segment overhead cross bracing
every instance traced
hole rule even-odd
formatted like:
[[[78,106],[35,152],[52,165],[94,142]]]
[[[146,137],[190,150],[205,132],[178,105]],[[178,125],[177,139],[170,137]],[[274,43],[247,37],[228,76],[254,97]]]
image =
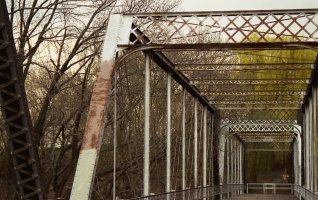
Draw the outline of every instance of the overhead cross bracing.
[[[247,109],[258,107],[268,108],[274,105],[301,108],[303,95],[287,96],[283,94],[295,90],[305,93],[311,80],[311,75],[315,67],[315,52],[305,50],[312,55],[308,61],[295,57],[284,56],[284,52],[290,52],[290,50],[311,48],[315,49],[317,45],[316,15],[315,10],[296,10],[287,12],[281,11],[275,11],[268,13],[264,11],[248,11],[238,14],[234,12],[194,13],[156,14],[131,14],[135,26],[132,30],[136,37],[126,47],[133,48],[141,43],[148,46],[161,44],[161,49],[174,65],[175,69],[185,74],[189,80],[189,84],[196,86],[208,100],[213,100],[212,95],[207,96],[205,91],[214,91],[220,94],[227,93],[226,97],[218,96],[224,100],[210,102],[219,109],[230,107],[229,105],[238,105]],[[235,95],[231,96],[231,92],[241,92],[244,97],[243,101]],[[172,51],[177,50],[182,56],[176,57]],[[249,63],[242,63],[239,59],[250,59]],[[271,90],[282,92],[274,95]],[[255,95],[260,89],[263,95]],[[270,50],[281,52],[273,54]],[[203,64],[202,59],[210,62]],[[224,73],[229,70],[233,73]],[[266,85],[265,88],[258,85]],[[234,98],[238,101],[230,101]],[[126,46],[121,43],[121,47]],[[274,87],[269,85],[279,85]]]

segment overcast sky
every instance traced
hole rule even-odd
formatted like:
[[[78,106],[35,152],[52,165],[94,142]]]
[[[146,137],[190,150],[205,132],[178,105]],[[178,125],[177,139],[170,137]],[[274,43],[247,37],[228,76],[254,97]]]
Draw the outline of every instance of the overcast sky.
[[[182,0],[182,5],[185,11],[215,11],[238,10],[258,10],[279,9],[291,9],[314,8],[318,8],[318,0]]]

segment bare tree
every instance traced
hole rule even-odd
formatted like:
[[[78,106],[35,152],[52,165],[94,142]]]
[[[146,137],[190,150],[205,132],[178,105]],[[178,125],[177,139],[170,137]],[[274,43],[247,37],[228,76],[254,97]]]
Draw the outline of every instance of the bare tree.
[[[92,1],[76,0],[55,0],[9,1],[7,3],[18,54],[19,66],[23,68],[25,85],[34,127],[34,135],[41,163],[45,184],[45,192],[49,198],[64,197],[68,198],[78,157],[87,109],[89,104],[95,71],[99,64],[99,57],[103,40],[104,32],[107,26],[108,18],[111,13],[168,11],[176,8],[179,2],[165,0],[162,4],[155,1],[141,0],[96,0]],[[13,182],[12,177],[8,178],[10,166],[2,165],[5,169],[0,171],[0,185],[7,194],[13,194],[14,187],[10,186]],[[0,150],[0,157],[4,164],[9,157],[5,150]],[[4,149],[6,145],[6,139],[1,139],[0,147]],[[132,104],[129,109],[133,110],[136,104]],[[16,197],[7,196],[8,199]]]

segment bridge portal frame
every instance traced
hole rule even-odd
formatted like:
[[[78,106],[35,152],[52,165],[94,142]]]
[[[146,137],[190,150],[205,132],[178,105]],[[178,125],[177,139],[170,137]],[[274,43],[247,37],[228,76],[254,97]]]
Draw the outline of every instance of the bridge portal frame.
[[[147,51],[152,53],[152,59],[162,67],[165,71],[170,72],[172,77],[178,82],[204,106],[214,115],[216,109],[206,97],[201,95],[196,86],[181,73],[175,69],[175,65],[160,51],[167,50],[213,50],[236,49],[297,49],[301,48],[317,50],[318,33],[317,24],[314,18],[317,17],[318,9],[307,9],[305,10],[248,11],[214,12],[186,13],[149,13],[120,15],[116,14],[111,16],[109,22],[104,42],[104,47],[101,58],[101,63],[96,78],[90,107],[87,120],[79,158],[72,190],[71,199],[89,199],[91,194],[104,128],[106,111],[108,100],[108,94],[111,89],[111,83],[116,69],[124,58],[134,52],[141,51]],[[227,41],[220,43],[213,43],[211,40],[205,41],[199,38],[189,39],[188,36],[194,36],[202,34],[212,34],[217,33],[227,36]],[[204,29],[201,33],[197,32],[193,25],[192,19],[198,19],[196,27],[202,26],[205,20],[211,22],[211,26],[203,25]],[[304,102],[287,101],[283,101],[289,106],[285,108],[298,109]],[[162,39],[162,34],[168,30],[164,28],[167,24],[176,31]],[[257,33],[260,37],[255,41],[251,41],[250,37],[253,33]],[[305,104],[309,99],[310,93],[308,90],[304,98]],[[282,35],[287,34],[291,38],[287,43]],[[240,25],[233,22],[238,18],[244,22]],[[267,35],[274,36],[274,41],[268,41]],[[293,32],[291,26],[297,24],[297,31]],[[288,17],[290,21],[289,25],[282,23]],[[229,20],[225,25],[221,23],[222,18]],[[298,19],[306,20],[304,26]],[[278,103],[276,101],[266,103],[270,105]],[[270,107],[263,107],[259,105],[258,109],[266,109]],[[258,23],[252,24],[253,19],[257,19]],[[308,30],[308,25],[313,26],[313,30]],[[185,30],[180,31],[183,26],[188,26]],[[260,31],[260,29],[265,27],[268,31]],[[174,23],[179,23],[183,25],[175,26]],[[149,191],[143,191],[146,196]],[[273,18],[272,22],[265,21]],[[222,106],[226,102],[219,102]],[[317,75],[317,66],[314,70]],[[256,109],[252,105],[250,109]],[[144,186],[144,190],[147,190],[147,186]],[[179,42],[174,41],[179,38]],[[276,107],[279,109],[285,109],[280,107]],[[177,35],[178,38],[172,38]],[[155,36],[150,39],[149,36]],[[313,85],[312,81],[309,86]]]

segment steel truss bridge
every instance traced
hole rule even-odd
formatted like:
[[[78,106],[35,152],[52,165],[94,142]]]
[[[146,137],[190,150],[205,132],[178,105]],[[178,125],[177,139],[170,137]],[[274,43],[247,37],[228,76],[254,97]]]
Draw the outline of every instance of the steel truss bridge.
[[[243,194],[246,190],[244,157],[247,152],[291,151],[293,167],[291,191],[301,199],[318,199],[314,194],[318,192],[317,161],[317,109],[318,59],[295,61],[282,58],[274,59],[269,62],[260,62],[261,58],[275,57],[274,52],[298,52],[303,51],[315,56],[318,51],[318,9],[294,10],[203,12],[111,14],[105,37],[101,60],[95,83],[71,194],[71,200],[90,199],[101,146],[104,128],[108,102],[115,98],[114,93],[116,86],[116,72],[127,59],[137,59],[143,63],[144,100],[143,105],[144,118],[142,182],[141,195],[136,199],[198,199],[219,198]],[[2,116],[5,122],[12,162],[21,199],[43,199],[43,178],[32,137],[32,126],[21,74],[21,67],[17,66],[16,52],[12,33],[6,10],[5,1],[1,1],[0,24],[0,97]],[[152,112],[151,82],[155,73],[154,66],[166,74],[166,124],[166,142],[164,188],[163,194],[152,194],[150,160],[151,127],[150,118]],[[179,106],[181,132],[180,159],[180,187],[178,191],[172,191],[172,145],[172,119],[174,106],[172,99],[176,87],[180,91]],[[193,158],[191,189],[186,178],[186,153],[191,149]],[[284,148],[278,145],[264,148],[257,148],[248,144],[283,144]],[[192,145],[186,145],[186,137],[189,133],[193,139]],[[258,59],[247,59],[243,62],[242,54],[248,57],[257,55]],[[190,108],[194,118],[189,122],[187,112]],[[190,133],[186,126],[190,123],[193,128]],[[190,107],[189,101],[193,103]]]

